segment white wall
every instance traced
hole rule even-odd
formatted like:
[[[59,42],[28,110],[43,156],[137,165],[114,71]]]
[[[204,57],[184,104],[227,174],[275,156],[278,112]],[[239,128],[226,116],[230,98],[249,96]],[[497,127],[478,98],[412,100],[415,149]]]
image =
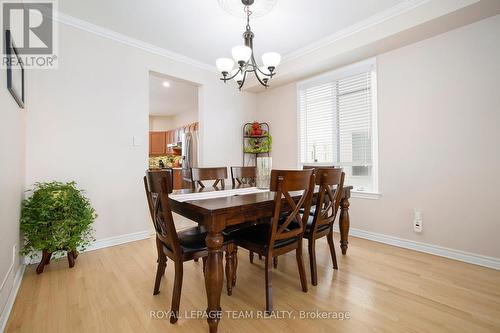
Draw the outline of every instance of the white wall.
[[[0,284],[6,281],[0,292],[0,313],[2,313],[12,288],[14,277],[20,268],[19,251],[20,236],[19,225],[21,202],[24,196],[25,149],[25,121],[27,110],[21,110],[8,91],[6,85],[6,70],[2,68],[0,72],[0,233],[1,237],[0,246]],[[13,259],[13,245],[17,248]]]
[[[378,104],[380,179],[379,188],[383,195],[379,200],[351,199],[351,227],[489,256],[500,258],[498,199],[500,160],[500,93],[500,44],[497,39],[500,28],[500,15],[378,56]],[[295,167],[297,162],[296,125],[296,92],[294,83],[258,95],[257,119],[270,122],[273,139],[273,164],[277,167]],[[416,234],[412,230],[413,207],[423,208],[423,234]]]
[[[60,23],[59,30],[59,70],[35,71],[28,83],[28,92],[31,96],[31,105],[27,120],[27,138],[26,185],[30,186],[37,181],[59,180],[64,181],[75,180],[81,188],[85,189],[99,215],[95,225],[97,239],[105,238],[147,230],[151,222],[147,210],[142,180],[148,162],[149,70],[200,84],[200,156],[202,165],[228,165],[238,162],[241,158],[240,128],[242,124],[255,118],[256,98],[254,94],[240,93],[236,88],[219,83],[217,74],[146,52]],[[133,136],[142,138],[142,146],[132,146]]]

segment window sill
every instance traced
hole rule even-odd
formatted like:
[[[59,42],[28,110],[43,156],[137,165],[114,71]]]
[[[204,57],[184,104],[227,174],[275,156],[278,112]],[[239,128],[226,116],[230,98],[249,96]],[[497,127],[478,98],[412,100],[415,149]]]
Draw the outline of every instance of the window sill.
[[[351,197],[354,198],[364,199],[375,200],[379,199],[382,195],[381,193],[373,192],[366,192],[356,191],[352,191],[351,193]]]

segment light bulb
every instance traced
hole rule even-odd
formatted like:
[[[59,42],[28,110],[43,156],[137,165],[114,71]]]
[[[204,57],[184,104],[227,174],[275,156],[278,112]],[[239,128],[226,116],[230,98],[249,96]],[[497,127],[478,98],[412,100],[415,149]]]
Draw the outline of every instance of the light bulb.
[[[232,55],[234,59],[238,64],[242,65],[242,63],[246,63],[250,58],[252,54],[252,49],[246,46],[242,45],[231,48],[233,49],[232,50]]]
[[[226,73],[226,74],[231,72],[234,66],[234,62],[232,59],[228,58],[220,58],[216,60],[216,66],[218,70],[222,73]]]
[[[265,67],[272,71],[278,66],[281,60],[281,55],[275,52],[269,52],[262,55],[262,61]]]

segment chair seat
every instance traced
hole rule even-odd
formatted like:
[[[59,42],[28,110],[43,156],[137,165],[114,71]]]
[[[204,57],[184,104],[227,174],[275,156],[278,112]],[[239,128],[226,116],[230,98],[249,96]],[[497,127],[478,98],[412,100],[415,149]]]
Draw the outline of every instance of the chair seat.
[[[178,232],[178,236],[180,244],[183,248],[192,249],[196,249],[200,250],[206,248],[205,240],[208,232],[204,226],[198,226],[183,230]]]
[[[270,224],[259,224],[252,227],[247,228],[234,233],[233,238],[237,243],[239,245],[244,247],[246,244],[260,247],[264,249],[268,247],[270,228]],[[293,243],[297,240],[295,236],[294,238],[276,240],[274,244],[274,248],[279,248]]]
[[[310,209],[310,215],[313,216],[314,216],[316,210],[316,206],[312,206]],[[301,208],[300,211],[301,214],[305,213],[304,212],[304,208]]]
[[[177,232],[179,241],[184,253],[202,251],[207,249],[205,240],[207,236],[208,232],[204,226],[197,226]],[[231,240],[229,236],[224,235],[224,243],[225,245]]]
[[[313,216],[309,216],[306,226],[305,232],[304,233],[304,237],[307,238],[310,236],[313,222],[314,221],[314,217]],[[320,232],[328,229],[330,225],[326,224],[322,224],[317,228],[317,232]],[[299,226],[295,223],[297,222],[293,222],[291,223],[292,227],[297,227]]]

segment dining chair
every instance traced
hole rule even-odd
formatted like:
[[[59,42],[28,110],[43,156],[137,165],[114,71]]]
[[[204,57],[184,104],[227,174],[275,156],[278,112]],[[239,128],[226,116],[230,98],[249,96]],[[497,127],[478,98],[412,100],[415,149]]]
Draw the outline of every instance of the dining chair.
[[[205,270],[205,264],[208,251],[205,242],[207,232],[205,228],[200,226],[191,228],[178,232],[176,231],[168,196],[172,191],[172,187],[171,176],[172,170],[162,170],[161,172],[157,171],[147,171],[146,175],[143,179],[149,208],[151,216],[156,233],[156,244],[158,256],[158,263],[153,295],[159,294],[161,279],[165,272],[167,263],[167,257],[171,259],[175,265],[175,272],[172,297],[170,317],[170,323],[177,323],[178,317],[183,277],[183,262],[199,258],[203,258],[203,270]],[[234,247],[231,241],[225,240],[224,249],[226,252],[226,273],[228,294],[230,295],[232,290],[233,282],[232,274],[234,265],[233,255],[234,251]]]
[[[234,187],[238,185],[245,185],[245,184],[253,186],[256,184],[256,167],[251,166],[243,167],[239,167],[233,166],[230,168],[231,170],[232,186]]]
[[[303,170],[313,169],[314,171],[312,172],[315,172],[316,169],[321,168],[326,168],[330,169],[331,168],[335,168],[335,166],[331,165],[320,166],[316,165],[304,165],[302,166]],[[310,211],[310,215],[314,215],[315,213],[315,206],[312,206]]]
[[[273,258],[295,250],[302,291],[307,293],[307,284],[302,255],[302,237],[308,219],[314,185],[314,179],[313,170],[271,170],[270,190],[274,192],[274,213],[267,223],[261,223],[235,234],[234,241],[236,245],[263,256],[265,261],[266,312],[273,311],[271,274]],[[291,196],[292,191],[303,191],[297,202]],[[305,208],[305,215],[299,212],[300,208]],[[287,211],[286,215],[281,213]]]
[[[310,262],[311,277],[312,285],[317,286],[317,281],[316,248],[315,249],[316,240],[326,236],[329,246],[334,269],[338,269],[334,244],[333,239],[333,225],[339,209],[340,203],[342,196],[345,175],[341,168],[317,168],[315,171],[315,184],[319,186],[319,190],[315,207],[314,215],[309,217],[305,226],[304,238],[308,240],[308,246]]]
[[[256,176],[257,168],[253,166],[241,167],[234,166],[230,167],[231,171],[232,185],[233,187],[237,186],[246,185],[255,186],[256,182]],[[234,228],[228,232],[230,234],[252,225],[256,225],[257,221],[248,221],[245,225]],[[249,255],[250,262],[253,263],[254,253],[250,250]],[[263,259],[262,258],[259,254],[259,259]]]
[[[227,177],[227,167],[210,167],[208,168],[191,168],[191,181],[193,188],[198,184],[202,188],[206,187],[205,186],[202,181],[214,180],[213,187],[217,187],[220,183],[223,189],[225,185],[225,180]]]

